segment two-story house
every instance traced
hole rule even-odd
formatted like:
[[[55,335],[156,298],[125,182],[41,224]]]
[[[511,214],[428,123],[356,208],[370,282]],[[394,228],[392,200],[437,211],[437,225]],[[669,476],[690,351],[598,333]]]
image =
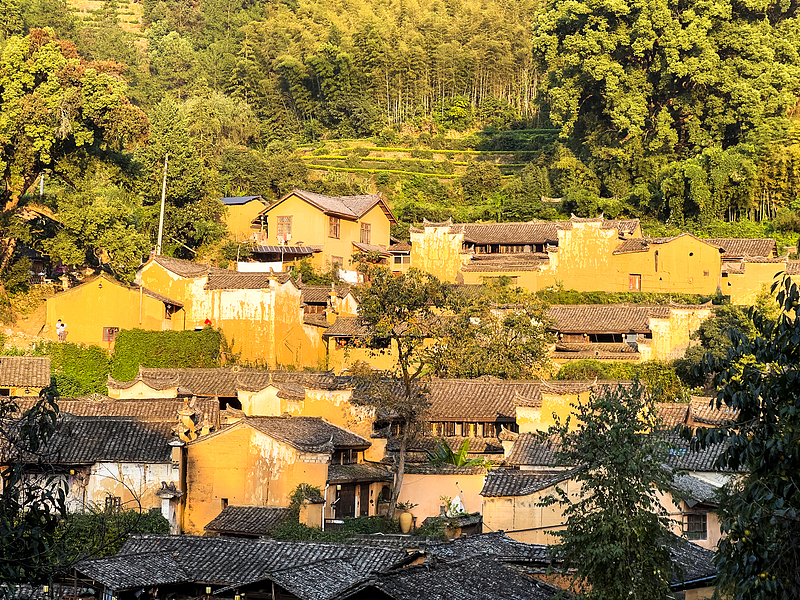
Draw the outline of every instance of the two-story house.
[[[283,261],[299,249],[314,247],[311,256],[313,265],[326,269],[335,264],[340,265],[340,269],[349,272],[350,257],[357,252],[376,251],[390,256],[386,249],[390,244],[390,226],[398,223],[381,194],[335,197],[295,189],[280,200],[260,213],[253,221],[261,228],[260,242],[267,247],[284,248]],[[300,252],[302,256],[310,255]],[[286,252],[290,248],[295,250]]]

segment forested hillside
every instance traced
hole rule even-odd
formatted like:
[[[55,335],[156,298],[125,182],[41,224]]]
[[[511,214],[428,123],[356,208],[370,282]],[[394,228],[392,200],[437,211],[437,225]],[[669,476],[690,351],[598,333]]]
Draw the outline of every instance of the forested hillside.
[[[510,0],[364,0],[200,1],[144,0],[140,3],[46,0],[0,0],[2,111],[8,117],[0,127],[3,151],[7,200],[4,215],[4,282],[13,270],[15,239],[68,264],[101,261],[117,275],[128,280],[155,239],[165,155],[169,154],[165,249],[180,256],[236,254],[219,222],[221,195],[261,194],[273,200],[295,186],[332,194],[383,191],[401,222],[394,233],[403,238],[410,223],[451,218],[457,221],[553,219],[570,215],[640,216],[648,233],[665,235],[684,230],[715,237],[773,236],[791,247],[800,231],[800,131],[794,118],[800,86],[800,36],[794,3],[747,5],[727,0],[711,4],[658,0],[651,4]],[[97,99],[89,72],[114,79],[106,120],[87,108]],[[59,48],[45,60],[30,31],[51,26],[46,38]],[[69,61],[82,65],[77,80],[64,75]],[[93,124],[81,138],[79,107]],[[43,171],[46,182],[41,202],[35,184]],[[33,125],[53,129],[49,138]]]

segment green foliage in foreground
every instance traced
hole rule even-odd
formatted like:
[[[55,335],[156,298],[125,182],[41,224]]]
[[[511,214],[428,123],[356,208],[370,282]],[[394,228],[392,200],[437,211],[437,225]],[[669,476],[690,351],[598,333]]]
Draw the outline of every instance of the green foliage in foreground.
[[[555,378],[559,380],[581,380],[588,379],[615,380],[632,380],[637,379],[646,384],[648,390],[656,402],[680,402],[688,399],[688,391],[679,378],[673,363],[657,361],[649,361],[641,363],[636,363],[620,361],[616,362],[603,362],[596,360],[586,359],[572,362],[562,366]]]
[[[200,331],[148,331],[137,329],[120,331],[116,339],[111,371],[112,378],[122,381],[130,381],[135,377],[140,366],[154,368],[210,368],[219,366],[220,357],[224,339],[220,331],[207,327]]]
[[[60,523],[55,536],[56,542],[64,553],[64,557],[68,563],[88,557],[103,557],[116,555],[130,535],[140,533],[169,534],[169,523],[158,510],[143,512],[136,510],[128,510],[115,512],[98,510],[86,513],[70,513]]]
[[[727,499],[720,506],[722,537],[717,551],[718,585],[725,597],[734,600],[785,600],[797,598],[800,587],[800,558],[796,550],[800,545],[800,378],[800,290],[787,278],[778,286],[777,305],[783,310],[775,320],[754,310],[750,311],[754,332],[750,335],[733,329],[727,355],[721,361],[709,353],[703,360],[702,369],[707,376],[713,376],[718,387],[715,405],[739,411],[735,425],[715,429],[698,428],[695,433],[704,445],[724,442],[729,444],[718,465],[734,471],[741,469],[744,476],[727,487]]]
[[[570,495],[557,486],[553,494],[543,500],[542,506],[561,505],[566,523],[565,529],[551,532],[560,541],[551,547],[551,555],[560,561],[559,571],[579,588],[589,585],[591,590],[579,597],[600,600],[631,598],[642,600],[663,600],[669,596],[671,568],[670,552],[663,545],[670,534],[671,521],[657,494],[671,489],[673,473],[662,466],[668,457],[669,443],[649,433],[659,427],[654,402],[636,381],[632,387],[609,391],[602,397],[592,396],[589,401],[574,408],[570,421],[557,423],[547,434],[560,437],[560,448],[555,457],[561,467],[581,466],[572,477],[580,486],[577,493],[570,487]]]

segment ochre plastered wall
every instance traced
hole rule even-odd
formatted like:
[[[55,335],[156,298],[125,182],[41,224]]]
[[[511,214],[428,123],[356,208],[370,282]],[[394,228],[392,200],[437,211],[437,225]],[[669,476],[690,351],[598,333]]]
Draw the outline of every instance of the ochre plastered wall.
[[[548,273],[544,274],[538,270],[517,271],[509,270],[507,271],[461,271],[461,275],[464,284],[478,285],[493,281],[501,277],[509,277],[514,285],[518,286],[530,291],[537,291],[543,287],[550,285],[554,285],[552,275]],[[542,281],[547,281],[546,285],[541,284]]]
[[[332,370],[338,374],[348,369],[357,362],[366,362],[375,369],[380,370],[390,369],[395,366],[395,361],[396,351],[392,349],[380,354],[375,354],[369,349],[365,348],[341,347],[337,346],[336,338],[328,338],[326,342],[327,346],[327,368]]]
[[[555,504],[546,507],[538,505],[544,497],[554,493],[556,489],[552,486],[537,493],[525,496],[483,497],[483,521],[486,528],[490,531],[502,530],[515,540],[527,543],[542,544],[553,544],[558,539],[546,532],[551,529],[560,527],[564,523],[562,506]],[[557,483],[558,487],[574,498],[580,490],[580,484],[572,479]]]
[[[242,505],[288,506],[290,493],[302,482],[324,489],[327,477],[329,454],[305,454],[246,425],[240,425],[186,444],[186,477],[187,493],[183,529],[185,533],[202,535],[204,526],[220,513],[223,497],[229,504]]]
[[[449,234],[449,226],[442,227],[425,227],[423,232],[411,231],[411,266],[429,273],[446,282],[460,282],[462,276],[460,268],[469,258],[462,255],[463,233],[455,234]]]
[[[171,482],[178,480],[179,472],[171,463],[120,463],[100,462],[90,466],[76,469],[66,479],[68,486],[67,505],[70,512],[81,512],[95,508],[104,509],[107,497],[120,498],[122,509],[160,509],[162,501],[155,494],[161,487],[161,481]]]
[[[253,220],[261,213],[265,207],[265,203],[260,200],[254,199],[244,204],[238,205],[230,205],[226,206],[226,210],[223,220],[229,231],[237,242],[251,240],[252,233],[260,231],[260,226],[252,224]]]
[[[192,329],[203,326],[206,316],[202,316],[202,311],[195,308],[195,299],[203,297],[207,277],[203,275],[198,277],[183,277],[165,268],[157,262],[151,260],[143,266],[137,275],[137,282],[151,290],[183,303],[186,316],[186,329]]]
[[[109,397],[119,399],[130,399],[173,398],[177,398],[178,387],[162,389],[156,389],[152,388],[142,381],[137,381],[131,386],[125,389],[109,388],[108,393]]]
[[[683,235],[665,244],[651,245],[648,251],[614,255],[614,285],[613,289],[599,288],[608,291],[629,291],[629,274],[641,274],[641,292],[668,292],[712,295],[717,291],[721,278],[721,256],[719,249],[689,235]],[[656,271],[656,252],[658,252],[658,267]]]
[[[744,274],[730,273],[727,277],[723,277],[722,294],[730,296],[732,304],[743,305],[753,305],[763,289],[768,290],[774,281],[776,276],[780,277],[785,270],[786,265],[782,263],[744,263]]]
[[[349,268],[350,258],[355,251],[352,244],[361,240],[361,223],[371,224],[370,244],[375,245],[388,246],[390,242],[390,221],[379,205],[375,206],[359,219],[346,219],[340,216],[340,230],[338,238],[329,237],[329,216],[307,202],[292,194],[265,214],[268,221],[268,245],[277,245],[278,217],[292,216],[292,233],[288,245],[296,245],[299,241],[306,245],[323,245],[323,252],[315,253],[312,258],[312,264],[324,268],[330,268],[332,256],[343,258],[345,269]]]
[[[409,501],[419,505],[411,510],[412,514],[417,517],[417,526],[420,526],[425,517],[438,516],[443,503],[441,496],[453,498],[460,495],[468,513],[481,512],[483,504],[480,494],[485,480],[485,474],[463,475],[435,474],[419,474],[405,473],[398,501],[403,502]]]
[[[546,431],[555,424],[554,413],[563,424],[570,415],[574,406],[580,402],[587,402],[590,395],[588,391],[578,394],[561,394],[549,391],[543,386],[542,391],[542,408],[535,407],[517,406],[516,411],[516,420],[520,433]],[[572,424],[574,425],[574,418]]]
[[[712,315],[712,308],[709,304],[695,307],[670,307],[670,316],[666,319],[650,317],[650,326],[652,333],[652,339],[639,346],[643,361],[650,360],[666,361],[682,358],[691,341],[690,336],[699,329],[701,323]]]
[[[45,334],[49,339],[57,340],[56,323],[59,319],[67,325],[67,341],[86,344],[94,344],[103,347],[113,347],[113,343],[103,341],[103,327],[117,327],[121,329],[137,328],[154,331],[169,329],[182,330],[184,325],[184,311],[180,310],[173,314],[171,319],[166,319],[165,306],[162,302],[151,297],[136,289],[129,288],[104,275],[47,299],[47,314]]]

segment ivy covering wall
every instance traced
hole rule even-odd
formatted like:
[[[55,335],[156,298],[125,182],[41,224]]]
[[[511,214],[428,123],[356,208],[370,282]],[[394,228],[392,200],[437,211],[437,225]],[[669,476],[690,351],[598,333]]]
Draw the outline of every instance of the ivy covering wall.
[[[225,339],[219,331],[207,327],[200,331],[165,331],[157,332],[138,329],[120,331],[116,338],[111,370],[112,378],[122,381],[130,381],[137,375],[139,366],[154,368],[210,368],[220,366],[221,349]]]

